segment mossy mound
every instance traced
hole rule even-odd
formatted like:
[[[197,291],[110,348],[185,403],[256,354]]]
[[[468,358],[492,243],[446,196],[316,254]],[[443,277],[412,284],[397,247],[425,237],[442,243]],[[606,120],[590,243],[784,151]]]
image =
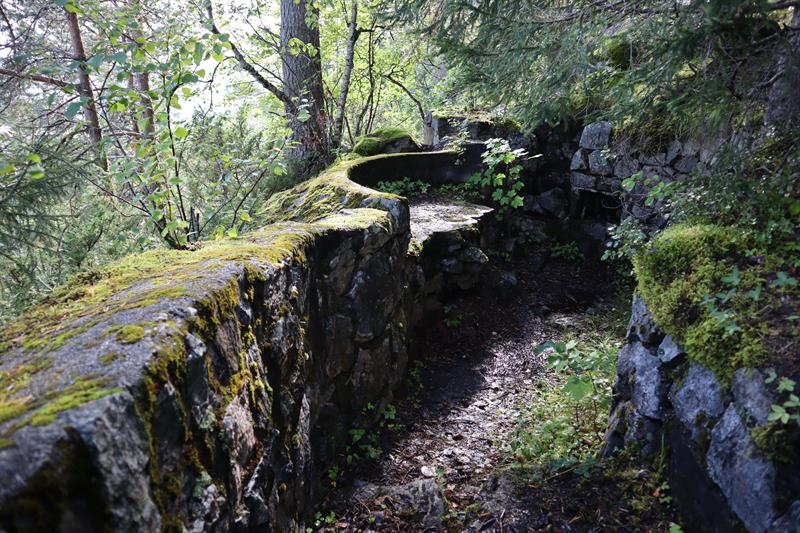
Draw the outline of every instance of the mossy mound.
[[[405,130],[398,128],[384,128],[375,131],[367,135],[361,136],[357,138],[352,151],[357,154],[363,156],[368,156],[380,154],[391,144],[401,142],[407,143],[410,145],[416,146],[411,135]]]
[[[733,373],[738,368],[759,366],[774,362],[775,346],[792,334],[780,326],[785,319],[787,299],[797,301],[797,286],[781,282],[781,273],[770,273],[764,257],[752,257],[747,254],[752,244],[748,234],[737,229],[712,225],[677,225],[666,230],[644,251],[634,258],[634,267],[638,282],[638,290],[659,325],[681,342],[690,358],[713,370],[723,383],[729,383]]]

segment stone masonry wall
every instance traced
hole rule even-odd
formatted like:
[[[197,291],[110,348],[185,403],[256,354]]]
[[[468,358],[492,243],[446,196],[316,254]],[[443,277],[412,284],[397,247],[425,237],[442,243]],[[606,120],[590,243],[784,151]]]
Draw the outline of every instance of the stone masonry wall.
[[[720,382],[712,371],[697,363],[688,360],[682,348],[669,336],[661,332],[653,320],[643,300],[635,296],[628,334],[628,343],[619,353],[610,424],[605,439],[603,454],[607,455],[624,445],[634,446],[648,457],[669,456],[668,473],[671,492],[687,532],[721,532],[746,530],[752,533],[773,532],[787,533],[800,532],[800,486],[797,465],[787,464],[771,457],[756,445],[753,435],[767,424],[773,397],[765,382],[765,375],[759,370],[741,369],[735,372],[730,388]]]
[[[602,121],[586,125],[580,136],[579,148],[572,157],[570,165],[570,184],[573,192],[587,191],[620,196],[622,209],[621,218],[633,217],[648,224],[660,226],[666,221],[659,214],[661,206],[657,202],[652,205],[646,205],[645,200],[649,191],[656,182],[648,184],[647,181],[656,176],[665,183],[686,180],[695,169],[708,163],[713,159],[716,140],[674,140],[664,150],[648,151],[614,138],[611,123]],[[641,171],[642,178],[631,191],[623,191],[622,181]]]
[[[410,301],[407,297],[409,222],[406,200],[362,187],[346,179],[350,169],[344,166],[273,202],[275,224],[242,239],[212,243],[197,252],[164,252],[130,258],[82,281],[76,288],[1,331],[0,364],[0,531],[189,531],[303,531],[321,475],[343,446],[350,427],[364,425],[389,402],[405,368]],[[303,211],[304,202],[324,187],[324,213]]]

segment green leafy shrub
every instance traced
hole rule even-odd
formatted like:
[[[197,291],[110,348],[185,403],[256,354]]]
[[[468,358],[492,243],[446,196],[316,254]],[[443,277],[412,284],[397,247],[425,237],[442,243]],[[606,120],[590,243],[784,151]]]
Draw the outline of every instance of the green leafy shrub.
[[[580,250],[578,244],[574,241],[566,243],[557,243],[552,245],[550,249],[551,256],[561,258],[574,263],[579,263],[583,261],[584,257]]]
[[[383,128],[366,135],[361,136],[356,139],[352,152],[362,156],[369,156],[381,153],[384,148],[391,143],[403,139],[412,139],[411,135],[405,130],[398,128]]]
[[[523,206],[523,199],[519,192],[524,187],[521,176],[522,167],[519,163],[519,159],[525,156],[527,152],[523,149],[516,149],[512,150],[508,141],[504,139],[495,138],[486,141],[487,150],[483,153],[481,157],[486,167],[484,171],[471,175],[469,182],[474,188],[481,190],[490,190],[491,199],[499,206],[497,215],[500,219],[511,209],[515,209]]]
[[[611,398],[611,386],[615,373],[618,344],[604,338],[594,349],[583,349],[575,339],[564,342],[548,341],[537,346],[534,351],[537,356],[549,351],[547,362],[550,369],[554,371],[558,386],[553,388],[552,383],[543,383],[543,390],[535,396],[529,416],[515,433],[509,445],[510,452],[518,464],[542,466],[555,470],[576,467],[586,473],[593,462],[595,447],[601,442]]]
[[[377,189],[380,191],[407,197],[415,197],[425,195],[428,191],[430,187],[430,184],[419,180],[412,180],[406,177],[401,180],[391,181],[381,181],[377,183]]]

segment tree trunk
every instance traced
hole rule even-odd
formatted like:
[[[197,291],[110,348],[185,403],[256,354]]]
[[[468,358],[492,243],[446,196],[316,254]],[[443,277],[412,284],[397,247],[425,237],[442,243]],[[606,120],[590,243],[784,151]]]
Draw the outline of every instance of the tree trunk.
[[[65,10],[66,18],[70,36],[73,58],[79,64],[78,71],[78,94],[86,101],[83,107],[84,115],[87,125],[89,136],[93,144],[97,147],[100,164],[104,170],[107,170],[107,162],[102,145],[102,134],[90,79],[85,64],[87,59],[77,15]]]
[[[326,163],[329,154],[329,145],[326,129],[327,118],[325,114],[320,52],[319,13],[310,0],[281,0],[280,9],[281,18],[280,37],[283,83],[283,92],[291,99],[298,109],[292,109],[290,105],[285,106],[290,128],[292,132],[290,139],[292,144],[288,150],[288,155],[300,161],[301,174],[307,174]],[[302,120],[304,110],[308,112],[308,119]]]
[[[349,29],[349,34],[345,58],[343,75],[340,90],[333,130],[331,144],[334,149],[340,147],[342,138],[344,117],[346,109],[346,105],[354,62],[354,50],[360,32],[357,27],[357,14],[358,0],[352,0],[350,20],[348,25]]]
[[[147,121],[144,131],[140,132],[144,139],[152,139],[155,135],[154,112],[151,100],[149,96],[150,87],[149,74],[145,69],[144,71],[133,74],[134,88],[139,94],[139,103],[141,107],[141,117]],[[133,37],[130,44],[138,48],[141,46],[135,39],[143,36],[140,29],[146,21],[143,17],[139,0],[130,0],[129,5],[140,26],[130,30]]]

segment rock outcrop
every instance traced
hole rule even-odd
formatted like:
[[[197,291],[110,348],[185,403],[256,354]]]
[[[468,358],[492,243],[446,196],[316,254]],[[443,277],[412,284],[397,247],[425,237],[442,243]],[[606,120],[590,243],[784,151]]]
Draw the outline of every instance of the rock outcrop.
[[[607,455],[625,445],[637,447],[646,457],[669,456],[668,474],[673,497],[687,531],[707,532],[746,530],[750,532],[800,532],[797,510],[800,506],[800,488],[797,481],[797,466],[783,461],[764,448],[764,443],[757,443],[755,436],[767,426],[770,409],[774,399],[762,372],[756,369],[740,369],[735,372],[730,386],[720,381],[713,372],[699,363],[689,360],[680,346],[669,336],[662,333],[640,298],[635,296],[628,334],[628,343],[619,354],[610,426],[606,434],[603,454]]]

